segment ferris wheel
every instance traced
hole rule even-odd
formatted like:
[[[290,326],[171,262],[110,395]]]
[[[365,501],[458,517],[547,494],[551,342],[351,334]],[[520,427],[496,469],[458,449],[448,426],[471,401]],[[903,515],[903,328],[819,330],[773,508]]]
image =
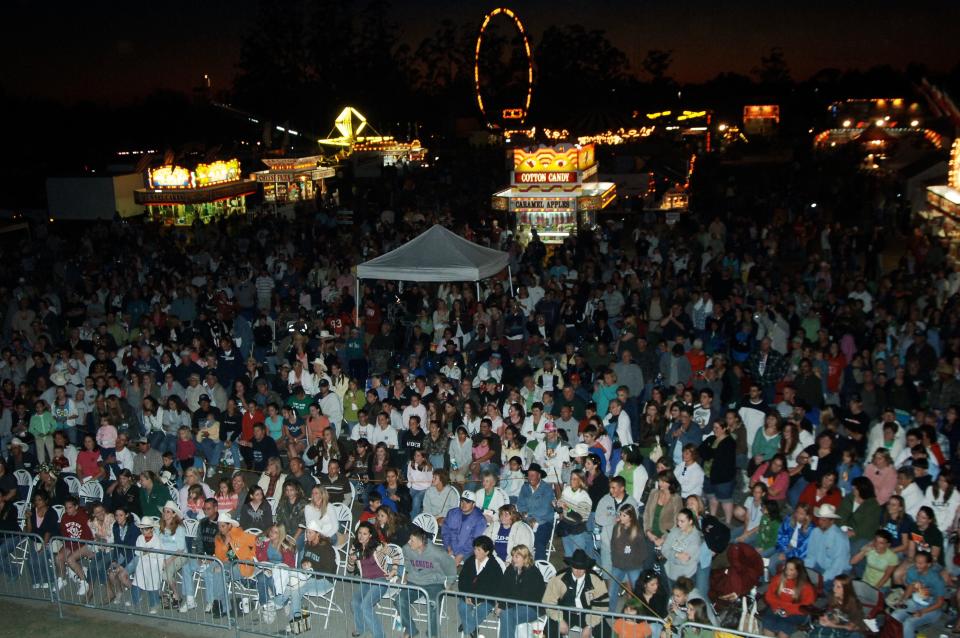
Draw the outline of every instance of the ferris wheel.
[[[492,128],[503,127],[511,123],[523,124],[529,113],[533,89],[533,55],[526,29],[518,16],[513,10],[499,6],[485,15],[477,37],[475,50],[474,71],[475,93],[479,109],[488,126]],[[525,91],[521,90],[519,94],[510,97],[506,103],[499,105],[491,104],[489,99],[485,102],[486,89],[483,80],[484,71],[481,51],[489,24],[498,16],[504,16],[511,21],[522,43],[522,49],[526,68],[522,70],[525,80]]]

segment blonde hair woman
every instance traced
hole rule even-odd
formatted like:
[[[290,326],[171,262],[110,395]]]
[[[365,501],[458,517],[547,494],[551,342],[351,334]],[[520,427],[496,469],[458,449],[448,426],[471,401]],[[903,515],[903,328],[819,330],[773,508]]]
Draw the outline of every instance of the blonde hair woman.
[[[320,526],[319,533],[325,537],[330,538],[335,538],[338,530],[339,523],[336,515],[334,509],[330,507],[330,500],[328,491],[323,486],[316,486],[311,489],[310,501],[306,506],[304,511],[305,523],[308,524],[312,521],[317,521]]]
[[[563,488],[560,498],[557,502],[557,507],[560,511],[560,519],[558,523],[558,535],[562,533],[562,541],[565,555],[570,556],[578,548],[588,551],[588,547],[592,548],[593,538],[586,528],[586,523],[592,510],[592,500],[588,492],[585,476],[581,470],[574,470],[571,474],[568,484]]]
[[[545,589],[545,583],[542,575],[535,565],[534,558],[528,545],[521,544],[514,547],[510,552],[510,560],[501,581],[503,590],[499,595],[505,598],[517,601],[517,603],[499,603],[496,611],[500,617],[500,636],[514,636],[517,625],[530,622],[538,617],[538,609],[530,604],[541,603]]]

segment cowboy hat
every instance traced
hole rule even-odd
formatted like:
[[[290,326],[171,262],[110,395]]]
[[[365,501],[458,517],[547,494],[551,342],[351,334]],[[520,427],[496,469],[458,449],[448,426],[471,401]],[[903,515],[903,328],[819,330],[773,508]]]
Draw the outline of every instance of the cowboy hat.
[[[149,516],[145,516],[140,519],[139,523],[137,523],[137,527],[142,528],[151,528],[155,529],[159,528],[159,520],[157,517]]]
[[[63,386],[67,385],[68,380],[68,376],[65,371],[59,370],[50,374],[50,381],[53,385],[58,386]]]
[[[229,514],[229,512],[223,512],[219,514],[217,522],[219,524],[228,524],[234,527],[240,527],[240,523]]]
[[[319,335],[318,338],[321,340],[330,340],[335,338],[335,335],[326,330],[322,330]]]
[[[587,555],[585,551],[581,549],[577,549],[572,556],[564,559],[567,564],[576,569],[591,570],[595,564],[595,561]]]
[[[301,525],[304,529],[322,534],[322,531],[319,520],[313,519],[308,522],[304,525]],[[221,522],[223,522],[222,519],[221,517]]]
[[[534,471],[539,472],[542,478],[546,478],[547,473],[539,464],[535,463],[531,463],[527,469],[527,473]]]
[[[14,447],[20,447],[24,451],[28,451],[30,446],[17,437],[14,437],[7,446],[11,448]]]
[[[177,503],[169,499],[164,505],[162,509],[165,510],[170,510],[174,512],[178,517],[182,519],[183,515]]]
[[[831,504],[825,503],[815,509],[814,516],[818,518],[837,519],[841,518],[836,511],[836,507]]]
[[[570,453],[571,457],[584,457],[589,454],[589,450],[588,446],[584,443],[577,443],[572,449]]]

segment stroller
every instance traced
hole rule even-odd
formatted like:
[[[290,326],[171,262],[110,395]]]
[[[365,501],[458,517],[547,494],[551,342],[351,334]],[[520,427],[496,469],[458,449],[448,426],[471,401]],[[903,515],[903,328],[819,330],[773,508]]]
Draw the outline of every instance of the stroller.
[[[734,543],[729,545],[726,551],[714,559],[714,566],[710,581],[710,596],[717,612],[720,626],[730,629],[738,629],[746,622],[755,621],[756,613],[756,589],[761,580],[764,570],[763,560],[759,553],[751,546],[743,543]]]

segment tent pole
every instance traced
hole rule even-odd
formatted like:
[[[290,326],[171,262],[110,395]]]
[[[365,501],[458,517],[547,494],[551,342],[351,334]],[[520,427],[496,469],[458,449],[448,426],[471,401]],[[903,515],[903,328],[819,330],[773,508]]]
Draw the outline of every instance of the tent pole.
[[[511,297],[515,297],[515,293],[514,288],[512,282],[512,269],[510,265],[508,265],[508,282],[510,290]]]
[[[357,277],[356,282],[356,290],[355,305],[356,309],[355,324],[359,329],[360,323],[359,319],[360,311],[360,298],[361,286],[360,279],[361,278]]]
[[[477,298],[477,302],[480,302],[481,298],[480,288],[480,284],[479,279],[476,283]]]

